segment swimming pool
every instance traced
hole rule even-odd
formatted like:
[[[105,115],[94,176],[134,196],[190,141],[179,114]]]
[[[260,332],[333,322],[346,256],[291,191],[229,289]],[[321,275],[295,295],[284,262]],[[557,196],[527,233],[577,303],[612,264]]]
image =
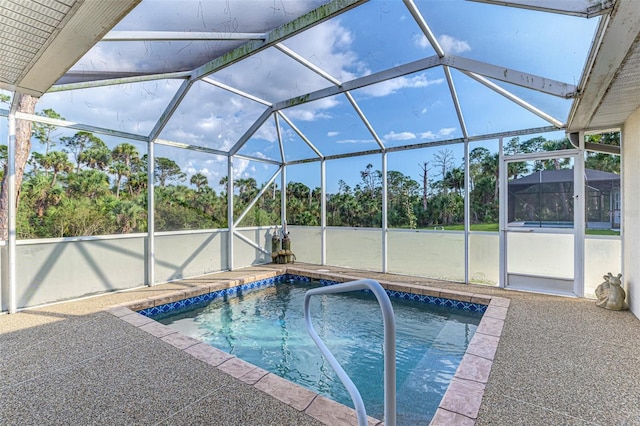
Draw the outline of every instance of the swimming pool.
[[[307,334],[303,322],[302,305],[305,291],[320,284],[306,281],[294,281],[270,286],[259,291],[241,292],[238,297],[218,297],[204,303],[168,309],[166,313],[160,313],[163,309],[147,312],[160,322],[256,365],[346,405],[351,405],[350,397]],[[467,303],[455,302],[465,310],[391,297],[397,320],[397,362],[398,424],[429,423],[460,362],[481,318],[481,306]],[[316,329],[352,378],[362,394],[369,415],[382,419],[382,323],[380,311],[373,297],[362,292],[312,298],[312,315]],[[427,297],[395,292],[395,296],[427,301]],[[453,305],[454,302],[437,299],[444,304]]]

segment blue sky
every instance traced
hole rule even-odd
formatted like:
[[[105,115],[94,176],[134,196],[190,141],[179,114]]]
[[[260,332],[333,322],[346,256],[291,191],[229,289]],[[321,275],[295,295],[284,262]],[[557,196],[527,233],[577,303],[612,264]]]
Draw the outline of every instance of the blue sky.
[[[457,0],[415,1],[445,52],[577,85],[598,21]],[[282,43],[342,82],[366,75],[435,54],[401,1],[372,1]],[[442,68],[435,68],[353,91],[352,95],[386,147],[444,140],[463,136]],[[159,81],[46,94],[39,103],[38,109],[53,108],[69,120],[140,134],[148,135],[181,82],[163,79]],[[200,81],[194,85],[162,133],[160,138],[218,149],[229,149],[263,111],[265,106]],[[269,49],[209,76],[272,103],[332,85],[274,48]],[[282,111],[325,156],[378,148],[376,143],[345,96],[338,95]],[[223,2],[180,4],[182,22],[180,28],[168,27],[169,17],[176,13],[176,2],[145,0],[117,29],[131,28],[220,31],[234,26],[240,31],[259,31],[269,17],[251,17],[251,6],[233,3],[229,10],[217,10]],[[546,121],[519,107],[453,68],[452,74],[470,136],[547,125]],[[81,60],[75,69],[125,70],[127,66],[156,61],[166,47],[168,52],[177,47],[155,43],[136,47],[101,42]],[[226,160],[222,157],[158,146],[155,155],[171,157],[188,173],[204,172],[213,188],[226,173]],[[373,157],[344,159],[327,166],[328,192],[335,192],[340,178],[353,186],[360,180],[359,172],[370,162],[380,169],[380,155]],[[389,167],[419,179],[419,163],[432,160],[433,154],[445,148],[454,151],[457,166],[462,162],[462,146],[449,146],[389,155]],[[275,122],[271,118],[258,130],[240,152],[251,156],[280,159]],[[565,121],[572,102],[502,83],[497,83],[561,121]],[[313,156],[311,150],[284,121],[280,120],[286,158],[292,160]],[[254,161],[236,160],[236,176],[254,176],[259,183],[269,179],[275,167]],[[319,187],[318,163],[289,168],[287,178]],[[298,13],[292,7],[302,7],[304,2],[279,2],[287,14]],[[104,137],[111,146],[123,141]],[[6,126],[1,127],[2,140],[6,140]],[[147,152],[145,144],[138,144],[141,153]],[[189,12],[187,4],[200,7]],[[548,137],[563,137],[560,132]]]

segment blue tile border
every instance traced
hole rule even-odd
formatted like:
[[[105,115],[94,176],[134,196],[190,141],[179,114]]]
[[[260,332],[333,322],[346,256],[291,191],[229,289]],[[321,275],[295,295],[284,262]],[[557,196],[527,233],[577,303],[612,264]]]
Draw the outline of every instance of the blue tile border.
[[[184,309],[190,306],[206,303],[219,299],[227,300],[252,291],[274,286],[285,281],[296,281],[311,282],[312,278],[306,276],[294,274],[285,274],[268,278],[226,289],[219,290],[209,293],[141,310],[137,312],[148,317],[153,317],[171,312],[171,311]],[[487,310],[487,305],[460,301],[449,299],[393,290],[385,290],[389,297],[442,306],[474,312],[483,313]],[[324,286],[338,284],[341,282],[325,279],[319,279],[320,284]],[[363,291],[370,292],[368,289]]]

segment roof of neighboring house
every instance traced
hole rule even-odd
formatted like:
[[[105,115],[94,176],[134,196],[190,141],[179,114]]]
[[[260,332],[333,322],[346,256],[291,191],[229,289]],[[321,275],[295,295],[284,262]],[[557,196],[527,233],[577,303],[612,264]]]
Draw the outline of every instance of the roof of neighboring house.
[[[531,185],[539,183],[550,183],[573,182],[573,169],[561,169],[559,170],[546,170],[535,172],[529,175],[516,179],[509,183],[509,185]],[[620,181],[620,175],[613,173],[590,169],[585,169],[586,182],[595,182],[616,181]]]

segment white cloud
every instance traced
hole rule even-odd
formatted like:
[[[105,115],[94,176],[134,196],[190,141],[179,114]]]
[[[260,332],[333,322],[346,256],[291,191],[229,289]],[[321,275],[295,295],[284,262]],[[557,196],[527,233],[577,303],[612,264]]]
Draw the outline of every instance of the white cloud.
[[[326,111],[340,104],[338,98],[333,97],[331,98],[325,98],[294,108],[288,109],[286,113],[288,117],[294,120],[305,121],[314,121],[322,119],[328,119],[332,118],[332,115]]]
[[[449,35],[444,34],[438,37],[438,41],[445,53],[461,53],[472,50],[470,46],[467,42],[463,40],[459,40]]]
[[[372,97],[381,97],[396,93],[401,89],[410,88],[421,88],[433,85],[441,84],[446,80],[442,79],[429,80],[425,73],[410,77],[405,76],[383,82],[363,88],[362,92]]]
[[[422,132],[420,135],[420,139],[434,139],[438,136],[437,135],[430,131],[426,131],[428,132]]]
[[[392,131],[382,137],[386,140],[399,141],[412,140],[416,138],[415,134],[411,132],[404,132],[396,133]]]
[[[327,134],[328,137],[334,137],[339,135],[341,133],[338,131],[329,131]]]
[[[304,121],[315,121],[321,119],[327,119],[331,118],[331,115],[327,113],[319,111],[315,111],[310,109],[305,109],[302,108],[293,110],[287,112],[287,115],[291,118],[295,120]]]
[[[372,139],[345,139],[337,141],[337,143],[344,144],[363,144],[372,143],[376,142]]]
[[[428,40],[424,34],[417,33],[413,33],[412,38],[411,37],[413,45],[420,48],[427,48],[431,45],[430,44]]]
[[[354,41],[354,35],[337,19],[328,21],[282,43],[305,57],[331,75],[341,81],[347,81],[359,76],[368,75],[370,71],[365,62],[361,61],[356,53],[351,49]]]
[[[436,133],[435,133],[431,131],[423,132],[419,135],[420,139],[436,139],[436,138],[449,136],[454,133],[457,129],[455,128],[442,128]]]
[[[443,136],[448,136],[452,134],[456,131],[456,128],[443,128],[439,130],[439,134]]]
[[[452,36],[445,34],[438,37],[438,42],[445,53],[449,53],[453,54],[466,52],[472,50],[468,42],[463,40],[459,40]],[[419,48],[424,49],[430,48],[430,44],[427,38],[424,34],[414,33],[411,38],[413,45]]]
[[[254,135],[255,138],[263,139],[271,143],[277,142],[277,133],[275,125],[272,120],[269,120],[263,124]]]

